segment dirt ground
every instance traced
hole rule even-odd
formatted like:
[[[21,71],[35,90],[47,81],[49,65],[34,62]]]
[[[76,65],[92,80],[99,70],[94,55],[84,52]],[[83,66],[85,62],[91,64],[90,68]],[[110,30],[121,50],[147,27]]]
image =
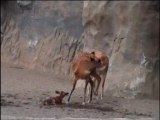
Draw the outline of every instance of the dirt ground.
[[[86,118],[93,119],[104,119],[108,118],[112,119],[117,118],[138,119],[142,118],[146,120],[146,118],[151,119],[159,119],[159,100],[137,99],[128,99],[113,97],[105,92],[105,96],[103,100],[98,100],[98,101],[94,98],[92,103],[88,103],[84,106],[82,105],[83,93],[83,88],[77,88],[73,94],[71,100],[69,104],[60,105],[49,107],[44,107],[40,108],[40,101],[48,97],[55,95],[55,90],[61,90],[69,92],[72,86],[72,82],[69,78],[61,76],[57,76],[52,73],[47,72],[47,73],[42,72],[38,71],[25,69],[21,67],[1,63],[1,119],[10,119],[15,118],[19,119],[36,118],[44,118],[63,119],[67,120],[74,119],[88,119]],[[65,101],[68,98],[66,97]]]

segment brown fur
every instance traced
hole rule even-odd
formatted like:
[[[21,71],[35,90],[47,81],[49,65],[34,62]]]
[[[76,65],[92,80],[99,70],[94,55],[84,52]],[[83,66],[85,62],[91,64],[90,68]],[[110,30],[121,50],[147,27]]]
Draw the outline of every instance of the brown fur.
[[[94,51],[92,52],[96,57],[96,58],[101,60],[102,63],[101,66],[96,68],[96,72],[100,75],[102,76],[102,87],[101,98],[101,100],[104,95],[104,88],[105,80],[107,75],[109,64],[109,60],[108,56],[104,53],[100,51]],[[99,84],[98,86],[97,84],[97,88],[95,94],[98,95]],[[95,80],[94,83],[96,82]]]
[[[98,66],[99,68],[101,64],[101,61],[95,57],[95,55],[91,53],[87,52],[82,52],[81,54],[73,59],[72,66],[72,71],[74,76],[73,83],[73,87],[71,91],[69,96],[68,101],[70,101],[70,98],[75,88],[76,84],[79,79],[82,79],[86,81],[84,92],[84,96],[83,103],[85,103],[86,89],[89,82],[91,86],[90,103],[92,99],[92,94],[93,82],[90,76],[90,75],[94,74],[92,75],[96,74],[95,76],[97,75],[98,76],[95,71],[95,70]]]

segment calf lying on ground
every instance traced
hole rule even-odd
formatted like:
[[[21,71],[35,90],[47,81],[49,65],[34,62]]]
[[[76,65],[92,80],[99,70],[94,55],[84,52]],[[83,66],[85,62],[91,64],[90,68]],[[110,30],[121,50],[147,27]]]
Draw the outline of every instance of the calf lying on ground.
[[[55,91],[56,94],[59,94],[59,96],[53,97],[51,97],[43,101],[42,105],[46,106],[50,105],[63,104],[63,98],[69,94],[70,93],[67,93],[63,91]]]

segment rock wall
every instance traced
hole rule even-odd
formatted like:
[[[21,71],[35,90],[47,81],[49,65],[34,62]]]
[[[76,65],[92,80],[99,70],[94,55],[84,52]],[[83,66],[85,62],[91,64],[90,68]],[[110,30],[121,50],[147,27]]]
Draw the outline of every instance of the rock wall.
[[[106,80],[106,90],[112,92],[110,93],[116,96],[131,97],[140,97],[159,98],[159,2],[143,1],[83,1],[85,2],[77,1],[24,1],[19,0],[15,1],[6,1],[1,4],[1,60],[7,62],[33,69],[37,69],[45,71],[51,71],[56,74],[63,75],[70,75],[70,64],[75,54],[77,54],[83,50],[101,50],[108,54],[110,62],[108,74]]]
[[[51,71],[56,74],[65,75],[70,74],[70,64],[75,54],[80,51],[83,47],[81,40],[81,35],[83,31],[82,20],[82,9],[83,5],[81,1],[77,2],[67,1],[45,1],[47,2],[39,1],[23,1],[14,1],[4,2],[1,7],[2,12],[1,31],[2,40],[1,51],[2,61],[8,62],[23,66],[29,68],[33,69],[37,69],[45,71]]]
[[[114,95],[119,96],[126,96],[130,97],[139,96],[144,96],[148,95],[155,98],[159,98],[159,67],[158,69],[159,61],[159,1],[155,2],[147,1],[148,2],[140,1],[104,1],[100,2],[96,1],[85,1],[83,8],[83,24],[85,28],[85,35],[84,41],[85,45],[85,49],[90,49],[88,50],[96,49],[104,51],[109,56],[110,60],[109,72],[107,77],[106,84],[108,91],[111,90]]]

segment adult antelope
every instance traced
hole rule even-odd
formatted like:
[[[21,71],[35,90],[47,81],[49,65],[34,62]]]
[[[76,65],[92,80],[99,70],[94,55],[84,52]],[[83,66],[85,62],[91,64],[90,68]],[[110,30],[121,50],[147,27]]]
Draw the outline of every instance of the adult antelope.
[[[109,59],[106,54],[100,51],[94,51],[90,53],[94,54],[97,59],[101,60],[101,66],[99,66],[96,68],[96,72],[100,75],[102,76],[102,86],[101,99],[103,98],[104,94],[104,88],[105,80],[107,75],[109,64]],[[95,93],[94,91],[95,95],[97,95],[98,98],[98,94],[99,84],[98,82],[97,87]],[[94,80],[94,85],[96,81],[95,82],[95,77]]]
[[[68,102],[69,102],[72,94],[75,89],[77,81],[80,79],[81,79],[85,80],[84,95],[83,100],[83,104],[82,102],[83,106],[85,104],[86,92],[87,87],[88,83],[90,83],[91,89],[89,103],[92,101],[93,87],[93,82],[91,78],[91,76],[94,76],[97,80],[99,84],[101,80],[101,79],[99,75],[97,74],[95,70],[96,68],[101,66],[101,60],[96,58],[94,54],[87,52],[82,52],[81,54],[73,59],[72,66],[72,71],[74,76],[73,83],[73,87],[68,98]]]

